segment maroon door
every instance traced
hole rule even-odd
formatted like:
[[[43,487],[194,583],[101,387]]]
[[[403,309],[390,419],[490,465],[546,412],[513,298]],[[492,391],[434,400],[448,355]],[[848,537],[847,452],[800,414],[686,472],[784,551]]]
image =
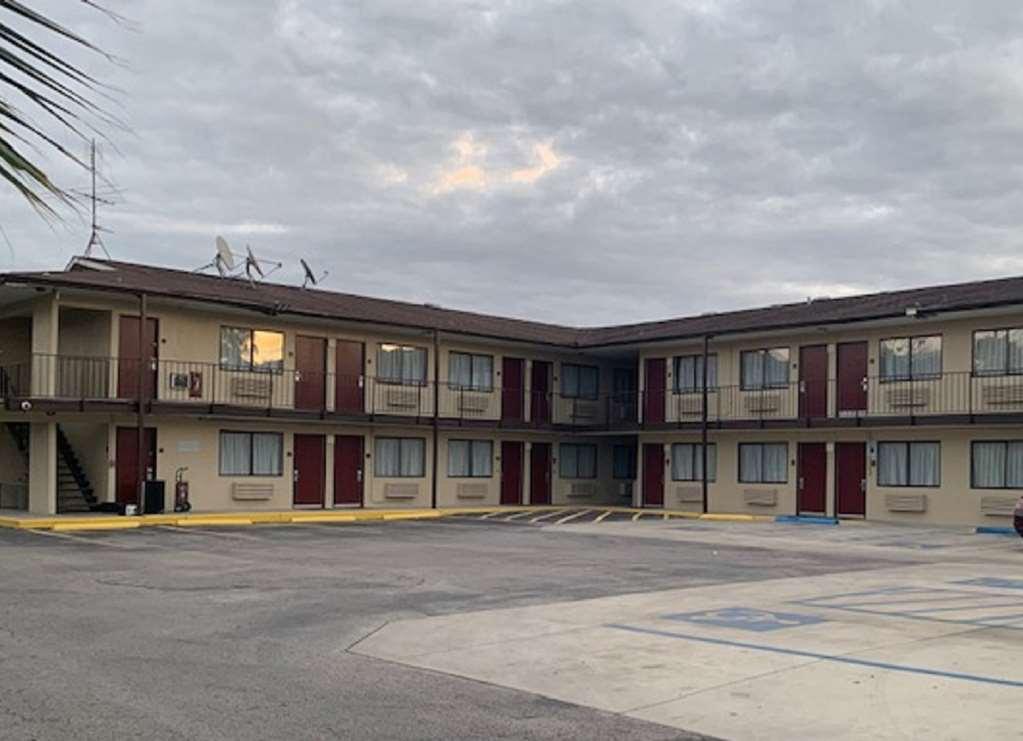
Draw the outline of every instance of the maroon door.
[[[522,422],[524,414],[524,359],[504,357],[502,361],[502,404],[501,419],[505,422]]]
[[[297,335],[295,339],[295,393],[294,405],[297,410],[325,410],[326,398],[325,394],[326,358],[326,339]]]
[[[551,364],[545,361],[533,361],[531,373],[531,419],[534,424],[544,424],[549,423],[551,418],[550,411],[551,407],[549,394],[550,390],[549,383]]]
[[[643,444],[643,489],[642,494],[644,507],[664,507],[664,453],[662,444]]]
[[[837,345],[837,409],[840,416],[844,413],[848,415],[867,411],[867,393],[868,355],[867,341],[842,343]]]
[[[551,447],[550,443],[538,443],[534,442],[531,447],[530,458],[530,503],[539,505],[550,504],[551,500],[550,483]]]
[[[360,436],[340,436],[335,436],[334,459],[334,491],[333,502],[335,506],[361,506],[363,502],[363,478],[364,438]]]
[[[838,516],[866,516],[866,451],[864,443],[837,443],[835,455],[836,479],[836,509]]]
[[[645,361],[645,379],[644,424],[661,424],[665,423],[666,362],[665,358],[650,358]]]
[[[356,341],[338,340],[336,344],[336,382],[335,411],[340,414],[362,414],[364,410],[364,344]]]
[[[325,439],[323,435],[295,434],[294,439],[293,462],[293,503],[297,506],[323,506],[325,485]]]
[[[138,429],[133,427],[118,427],[116,431],[115,476],[116,485],[115,492],[116,502],[120,504],[138,504]],[[146,427],[144,434],[147,449],[146,480],[155,480],[157,458],[156,429]]]
[[[154,318],[147,318],[140,361],[140,317],[121,316],[119,323],[118,379],[118,399],[134,399],[138,397],[139,387],[139,375],[142,374],[142,385],[143,399],[150,400],[154,398],[157,382],[157,372],[155,360],[159,357],[159,340],[158,321]]]
[[[523,460],[523,443],[514,441],[503,441],[501,445],[501,478],[500,505],[517,505],[522,504]]]
[[[827,416],[827,403],[828,354],[826,345],[801,346],[799,363],[800,381],[799,414],[800,418],[821,418]]]
[[[797,506],[797,514],[812,514],[823,515],[826,511],[827,466],[826,444],[822,443],[799,443],[797,455],[798,475]]]

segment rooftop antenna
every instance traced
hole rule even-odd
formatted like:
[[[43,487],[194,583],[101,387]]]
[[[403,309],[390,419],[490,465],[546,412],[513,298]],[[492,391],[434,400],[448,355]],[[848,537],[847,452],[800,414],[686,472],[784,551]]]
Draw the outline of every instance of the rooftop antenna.
[[[282,263],[277,261],[263,260],[257,258],[250,246],[247,243],[246,250],[245,271],[251,285],[255,284],[256,279],[253,274],[254,273],[261,279],[274,272],[282,267]],[[270,267],[265,271],[262,263]]]
[[[216,248],[216,252],[212,261],[198,268],[194,272],[201,272],[210,268],[215,268],[221,277],[228,277],[237,267],[234,255],[231,250],[227,242],[223,237],[218,235],[215,240]]]
[[[304,279],[302,287],[303,289],[307,288],[309,284],[316,286],[325,278],[329,275],[329,272],[325,271],[317,278],[308,264],[304,259],[300,258],[300,262],[304,271]]]
[[[98,196],[97,189],[96,142],[92,138],[90,146],[90,165],[91,187],[87,197],[90,201],[91,211],[91,224],[90,237],[84,253],[84,258],[92,258],[96,249],[101,249],[107,259],[112,259],[100,236],[102,232],[108,231],[98,224],[97,207],[100,202],[106,205],[113,205],[114,201]]]

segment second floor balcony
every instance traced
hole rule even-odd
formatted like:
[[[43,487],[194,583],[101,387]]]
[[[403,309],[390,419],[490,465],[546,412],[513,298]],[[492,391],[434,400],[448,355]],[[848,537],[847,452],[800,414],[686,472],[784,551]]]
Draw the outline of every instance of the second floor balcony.
[[[255,370],[202,362],[49,355],[37,355],[0,367],[0,398],[9,410],[20,409],[23,403],[84,410],[136,405],[140,397],[151,411],[163,412],[340,418],[391,421],[433,422],[434,416],[445,423],[510,428],[567,428],[581,431],[699,429],[704,421],[704,395],[698,391],[647,390],[578,397],[542,390],[419,382],[291,368]],[[1023,420],[1023,375],[987,376],[964,372],[947,372],[926,378],[906,379],[864,378],[853,384],[831,380],[793,382],[771,387],[753,389],[725,385],[710,389],[706,397],[706,422],[714,428],[799,427],[1008,422]]]

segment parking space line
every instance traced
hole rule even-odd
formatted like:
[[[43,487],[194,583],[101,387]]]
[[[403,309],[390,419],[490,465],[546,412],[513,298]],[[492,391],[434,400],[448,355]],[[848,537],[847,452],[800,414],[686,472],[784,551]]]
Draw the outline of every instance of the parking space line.
[[[511,515],[502,519],[503,522],[511,521],[529,516],[535,514],[537,510],[527,510],[522,512],[518,512]]]
[[[480,520],[485,520],[503,513],[505,512],[502,510],[497,510],[488,512],[479,517]]]
[[[601,514],[594,520],[594,524],[601,522],[612,514],[613,514],[613,510],[606,510]]]
[[[174,532],[187,534],[202,535],[219,538],[236,539],[258,542],[265,542],[264,538],[239,533],[227,532],[219,530],[208,530],[197,527],[192,527],[184,528],[173,525],[161,525],[154,528],[158,530],[168,530]]]
[[[573,513],[566,516],[558,520],[553,523],[555,525],[560,525],[569,522],[592,512],[592,509],[584,509],[577,512]]]
[[[530,523],[535,523],[556,516],[560,514],[564,514],[568,510],[564,508],[555,510],[545,513],[534,518],[530,520]]]
[[[1004,678],[932,669],[857,658],[847,655],[828,654],[789,648],[709,637],[620,624],[607,624],[608,628],[648,635],[709,644],[834,662],[869,668],[928,676],[1019,688],[1023,688],[1023,681],[1013,680]]]
[[[639,520],[645,513],[641,511],[635,513],[632,517],[632,522],[635,522]]]
[[[93,539],[50,530],[28,529],[27,531],[34,534],[63,539],[93,545],[97,545],[109,547],[133,549],[134,545],[99,539]]]

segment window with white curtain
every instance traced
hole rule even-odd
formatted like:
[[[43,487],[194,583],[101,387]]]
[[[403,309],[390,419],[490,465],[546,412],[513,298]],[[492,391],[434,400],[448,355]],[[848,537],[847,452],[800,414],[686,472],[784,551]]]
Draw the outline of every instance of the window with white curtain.
[[[703,481],[703,460],[701,444],[678,443],[671,446],[671,465],[672,481]],[[707,449],[707,481],[716,481],[716,444],[710,443]]]
[[[493,390],[493,357],[489,355],[483,355],[458,352],[450,352],[448,372],[450,388],[478,391],[489,392]]]
[[[942,371],[942,337],[939,335],[927,336],[892,338],[880,341],[880,380],[884,382],[888,381],[933,379],[939,377]]]
[[[564,363],[561,367],[561,390],[563,398],[573,398],[594,400],[598,398],[599,384],[599,372],[597,367]]]
[[[379,381],[386,383],[409,385],[425,385],[427,378],[427,352],[424,348],[384,343],[379,346],[377,356],[377,377]]]
[[[283,436],[279,433],[230,432],[223,430],[220,434],[220,457],[219,472],[221,476],[281,476],[282,470]]]
[[[613,448],[613,478],[621,480],[635,480],[637,468],[637,450],[635,446],[627,445],[615,445]]]
[[[490,440],[451,440],[448,444],[448,477],[488,478],[492,476],[493,445]]]
[[[1018,440],[1010,441],[976,441],[971,444],[971,487],[977,489],[1023,489],[1023,441]]]
[[[772,388],[786,388],[789,383],[789,348],[779,348],[744,351],[740,354],[741,389],[746,390],[756,390]]]
[[[416,478],[425,476],[425,440],[421,438],[375,438],[375,475],[382,478]]]
[[[272,373],[283,373],[284,355],[284,333],[233,327],[222,327],[220,334],[220,367],[226,370]]]
[[[974,373],[979,376],[1023,374],[1023,328],[1009,328],[1011,329],[988,330],[974,332],[973,341]]]
[[[739,481],[743,483],[786,483],[788,476],[788,448],[787,443],[740,443],[739,448]]]
[[[678,356],[674,358],[674,393],[692,393],[702,391],[703,377],[703,355],[691,355],[689,356]],[[716,354],[707,355],[707,389],[716,389],[718,384],[717,378],[718,364]]]
[[[877,444],[877,481],[879,486],[898,487],[940,487],[940,442],[898,442],[884,441]]]
[[[561,479],[592,479],[597,477],[597,446],[592,444],[574,444],[562,443],[559,448],[559,468]]]

